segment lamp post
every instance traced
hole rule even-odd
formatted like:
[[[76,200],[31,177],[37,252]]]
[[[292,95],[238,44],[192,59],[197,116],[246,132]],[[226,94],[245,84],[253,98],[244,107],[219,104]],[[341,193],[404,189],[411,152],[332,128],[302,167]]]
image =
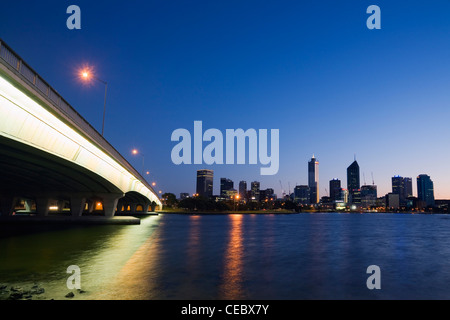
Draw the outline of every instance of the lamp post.
[[[236,200],[239,200],[240,196],[238,195],[235,196],[234,207],[234,211],[236,211]]]
[[[86,68],[82,70],[81,69],[80,75],[82,80],[85,81],[89,81],[92,79],[94,79],[104,84],[105,86],[104,106],[103,111],[102,131],[102,136],[104,136],[105,115],[106,113],[106,105],[107,89],[108,85],[106,81],[102,80],[93,74],[92,71],[87,68]]]
[[[145,162],[145,158],[144,154],[140,153],[137,149],[133,149],[132,152],[133,155],[141,155],[142,157],[142,177],[144,177],[144,172]],[[150,173],[149,174],[148,170],[146,174],[149,175]]]

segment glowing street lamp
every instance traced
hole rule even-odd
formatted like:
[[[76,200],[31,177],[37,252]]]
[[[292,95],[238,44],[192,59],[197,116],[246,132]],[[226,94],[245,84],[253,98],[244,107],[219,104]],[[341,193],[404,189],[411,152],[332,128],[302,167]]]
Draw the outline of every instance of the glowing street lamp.
[[[134,155],[141,155],[142,157],[142,173],[141,171],[143,178],[144,176],[145,159],[145,158],[144,154],[140,153],[139,150],[135,149],[134,149],[130,152]],[[148,175],[151,173],[147,171],[146,174]]]
[[[106,81],[100,79],[94,75],[92,67],[85,67],[79,71],[79,76],[81,80],[85,82],[89,82],[93,79],[97,80],[105,85],[105,91],[104,104],[103,113],[102,132],[102,136],[104,136],[104,127],[105,121],[106,107],[107,87],[108,86]]]
[[[235,197],[234,206],[234,211],[236,211],[236,200],[239,200],[240,197],[238,193]]]

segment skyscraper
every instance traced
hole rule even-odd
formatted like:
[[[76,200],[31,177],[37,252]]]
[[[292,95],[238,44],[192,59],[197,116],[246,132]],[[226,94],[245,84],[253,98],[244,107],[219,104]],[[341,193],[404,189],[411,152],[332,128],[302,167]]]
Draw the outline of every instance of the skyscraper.
[[[299,185],[294,188],[294,201],[301,204],[309,204],[310,202],[310,198],[309,200],[310,195],[310,191],[308,186],[306,185]]]
[[[213,170],[206,169],[202,169],[197,171],[197,178],[196,193],[200,196],[202,196],[208,198],[212,197],[213,193]]]
[[[335,201],[340,200],[341,181],[338,179],[332,179],[334,180],[330,180],[329,184],[330,192],[330,199],[331,201]]]
[[[434,195],[434,186],[433,182],[429,176],[425,174],[422,174],[417,177],[417,184],[418,198],[419,200],[424,202],[428,206],[434,206],[435,202]]]
[[[369,208],[375,206],[376,206],[377,196],[377,186],[375,185],[365,185],[361,186],[361,203],[364,208]]]
[[[410,178],[404,178],[400,176],[396,176],[392,177],[392,193],[394,194],[398,194],[399,196],[399,201],[400,205],[404,205],[406,204],[406,200],[407,198],[412,196],[412,179]]]
[[[313,204],[319,203],[319,163],[316,159],[314,155],[308,163],[308,184],[310,191],[310,202]]]
[[[240,181],[239,184],[239,194],[241,199],[246,199],[247,197],[247,182],[245,181]]]
[[[413,195],[412,182],[412,178],[408,177],[405,177],[404,180],[405,198],[412,197]]]
[[[397,175],[397,176],[392,177],[392,193],[394,194],[398,194],[399,196],[399,202],[401,206],[405,201],[405,188],[404,181],[403,177]]]
[[[252,182],[251,183],[251,192],[252,200],[259,202],[260,200],[260,182],[254,181]]]
[[[348,189],[352,204],[353,203],[357,203],[355,204],[361,203],[360,181],[360,173],[359,166],[356,160],[356,158],[353,163],[347,168],[347,189]]]
[[[229,191],[233,189],[234,187],[234,183],[232,180],[225,178],[221,178],[220,187],[220,196],[223,197],[227,197],[227,191]]]

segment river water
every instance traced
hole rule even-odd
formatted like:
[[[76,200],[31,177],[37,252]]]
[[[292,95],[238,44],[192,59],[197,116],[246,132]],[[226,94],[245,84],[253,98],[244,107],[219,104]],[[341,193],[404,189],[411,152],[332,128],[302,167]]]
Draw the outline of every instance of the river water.
[[[30,225],[0,225],[0,285],[7,286],[0,294],[0,299],[7,299],[9,286],[30,287],[35,284],[45,289],[45,294],[33,295],[32,299],[48,299],[65,300],[68,292],[74,292],[74,299],[105,300],[190,299],[280,299],[284,300],[301,299],[450,299],[450,216],[417,214],[385,214],[306,213],[281,215],[192,215],[164,214],[142,218],[140,225],[116,225],[65,227]],[[80,268],[82,293],[67,288],[67,268],[73,264]],[[381,289],[369,290],[366,284],[369,275],[366,268],[371,265],[379,265]]]

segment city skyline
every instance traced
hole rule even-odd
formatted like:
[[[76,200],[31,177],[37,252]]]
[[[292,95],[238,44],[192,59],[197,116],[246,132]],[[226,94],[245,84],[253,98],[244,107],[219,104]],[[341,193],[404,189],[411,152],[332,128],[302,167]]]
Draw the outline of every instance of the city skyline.
[[[251,188],[247,188],[247,180],[240,180],[238,189],[234,188],[234,180],[227,177],[220,177],[220,190],[217,194],[212,187],[212,193],[206,198],[217,197],[224,199],[235,199],[237,195],[241,201],[250,193],[247,200],[252,199],[259,202],[260,191],[271,190],[271,195],[277,196],[272,200],[281,199],[287,197],[291,199],[295,202],[306,204],[315,204],[322,203],[322,200],[328,198],[328,201],[335,202],[342,202],[360,205],[364,207],[376,206],[377,199],[386,197],[386,202],[393,201],[392,195],[397,195],[396,202],[398,206],[405,206],[408,199],[414,198],[425,203],[430,206],[434,206],[436,200],[450,200],[446,198],[436,198],[435,193],[434,184],[429,175],[422,173],[416,177],[416,193],[413,192],[413,188],[412,177],[404,177],[397,175],[391,177],[391,189],[385,193],[380,193],[371,173],[372,179],[371,184],[366,182],[365,176],[363,174],[363,185],[360,181],[360,168],[355,156],[354,160],[347,168],[347,188],[343,188],[342,181],[337,178],[330,179],[323,195],[315,191],[316,183],[319,177],[319,162],[314,155],[307,164],[308,178],[308,184],[295,184],[292,188],[289,183],[288,189],[284,189],[280,179],[280,194],[276,193],[272,186],[269,185],[261,187],[261,182],[255,180],[250,183]],[[196,188],[197,192],[192,196],[198,196],[199,184],[199,176],[209,170],[212,186],[214,179],[214,175],[212,170],[201,169],[197,171],[197,184]],[[187,193],[180,193],[180,199],[182,194],[189,194]]]

